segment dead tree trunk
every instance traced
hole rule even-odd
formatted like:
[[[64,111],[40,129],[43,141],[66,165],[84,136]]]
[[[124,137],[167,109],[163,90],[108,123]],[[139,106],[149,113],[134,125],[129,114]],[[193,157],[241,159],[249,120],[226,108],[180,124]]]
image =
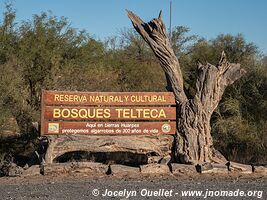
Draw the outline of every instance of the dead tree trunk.
[[[175,96],[177,105],[177,131],[174,149],[174,156],[177,161],[183,163],[219,162],[224,161],[224,158],[214,149],[211,134],[211,129],[210,122],[211,116],[220,101],[226,87],[242,76],[246,71],[240,68],[240,64],[230,63],[227,61],[224,52],[222,54],[219,63],[215,66],[208,63],[205,66],[198,62],[198,75],[196,85],[197,92],[193,99],[189,99],[186,95],[183,86],[183,79],[178,59],[175,55],[166,32],[165,26],[162,20],[160,11],[159,17],[147,23],[143,22],[139,17],[130,11],[128,11],[128,16],[132,22],[135,29],[149,45],[160,62],[160,64],[166,74],[167,84],[166,88],[173,92]]]

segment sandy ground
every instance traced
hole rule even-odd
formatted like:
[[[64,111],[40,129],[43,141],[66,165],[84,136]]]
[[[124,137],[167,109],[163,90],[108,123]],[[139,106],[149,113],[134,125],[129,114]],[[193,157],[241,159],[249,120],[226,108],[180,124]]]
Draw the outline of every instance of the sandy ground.
[[[71,200],[90,199],[94,200],[107,199],[237,199],[267,199],[266,193],[267,187],[267,176],[243,175],[219,176],[204,175],[204,174],[192,177],[188,176],[175,176],[171,175],[157,176],[139,176],[133,177],[105,176],[90,176],[82,174],[74,174],[70,175],[45,176],[23,177],[14,178],[10,177],[0,178],[0,200],[7,200],[15,199],[22,200],[45,199],[53,200],[64,199]],[[244,191],[246,196],[236,196],[226,197],[216,196],[215,191],[230,191],[237,192]],[[204,191],[200,196],[188,197],[183,196],[182,191],[195,191]],[[214,197],[206,197],[206,193],[210,191],[210,196]],[[104,196],[107,192],[108,196]]]

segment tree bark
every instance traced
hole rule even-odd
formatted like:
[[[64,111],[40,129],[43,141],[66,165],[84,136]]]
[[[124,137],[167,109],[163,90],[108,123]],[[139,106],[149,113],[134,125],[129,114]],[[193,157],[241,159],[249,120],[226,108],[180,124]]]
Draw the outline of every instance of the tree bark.
[[[166,88],[174,93],[176,99],[177,109],[177,130],[175,139],[176,141],[173,148],[174,152],[174,157],[178,162],[196,164],[194,163],[213,162],[219,163],[226,160],[214,149],[211,134],[210,118],[213,112],[221,99],[226,87],[242,76],[246,71],[240,68],[240,64],[230,63],[226,60],[225,52],[222,52],[221,58],[217,65],[215,66],[208,63],[205,66],[198,62],[198,75],[196,85],[197,92],[193,99],[189,99],[186,95],[183,86],[183,78],[179,62],[173,51],[170,41],[166,33],[166,29],[161,17],[161,10],[158,18],[156,18],[147,23],[143,22],[140,18],[131,11],[127,11],[128,15],[134,27],[152,49],[155,55],[159,60],[160,64],[166,75],[167,86]]]

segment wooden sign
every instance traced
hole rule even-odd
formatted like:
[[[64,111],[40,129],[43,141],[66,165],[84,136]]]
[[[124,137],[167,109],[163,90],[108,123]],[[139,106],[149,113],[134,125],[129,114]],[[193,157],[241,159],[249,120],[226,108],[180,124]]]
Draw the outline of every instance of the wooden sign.
[[[173,122],[72,122],[52,121],[46,122],[45,121],[44,125],[45,130],[47,130],[47,134],[52,135],[59,135],[63,134],[67,135],[84,134],[128,134],[126,135],[133,134],[174,134],[176,127],[176,122],[172,121]]]
[[[86,120],[176,120],[176,110],[172,107],[82,107],[50,106],[45,106],[44,119],[48,120],[52,119],[53,120],[73,120],[77,121]]]
[[[41,135],[80,134],[174,134],[176,129],[176,111],[174,95],[169,92],[112,92],[76,92],[50,91],[42,90],[42,97],[41,130]]]
[[[175,105],[175,99],[173,93],[169,92],[79,92],[47,91],[43,91],[43,98],[45,105],[87,105],[91,106],[96,105]]]

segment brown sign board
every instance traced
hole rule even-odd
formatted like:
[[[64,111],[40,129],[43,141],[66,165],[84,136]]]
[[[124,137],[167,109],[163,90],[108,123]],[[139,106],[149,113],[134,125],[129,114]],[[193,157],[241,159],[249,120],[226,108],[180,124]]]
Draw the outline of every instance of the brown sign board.
[[[53,121],[45,122],[44,126],[46,131],[47,129],[47,134],[52,135],[60,135],[65,134],[63,135],[88,134],[92,135],[99,134],[137,134],[175,134],[176,126],[176,122],[172,121],[173,122],[71,122]]]
[[[81,107],[77,106],[73,107],[67,106],[45,106],[44,119],[49,120],[76,120],[74,121],[81,120],[138,120],[176,120],[176,110],[172,107]]]
[[[176,129],[176,114],[175,99],[173,93],[167,92],[88,92],[52,91],[42,90],[42,97],[41,130],[42,135],[80,134],[174,134]]]
[[[175,105],[175,99],[173,93],[169,92],[74,92],[66,91],[68,92],[58,91],[43,91],[43,100],[46,105],[86,105],[90,106],[97,105],[137,105]]]

